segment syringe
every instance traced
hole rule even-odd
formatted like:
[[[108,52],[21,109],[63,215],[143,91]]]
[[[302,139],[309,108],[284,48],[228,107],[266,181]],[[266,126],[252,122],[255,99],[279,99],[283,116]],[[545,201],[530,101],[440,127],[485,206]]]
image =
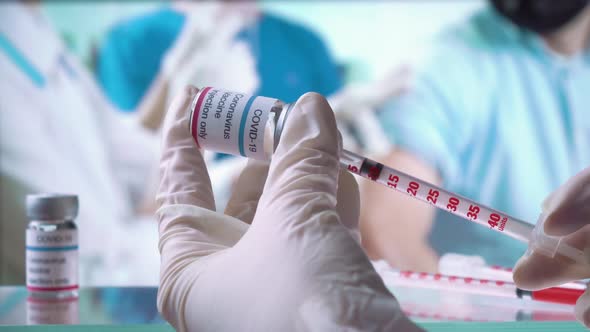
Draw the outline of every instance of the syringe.
[[[497,210],[493,209],[469,199],[453,193],[402,172],[386,166],[382,164],[349,151],[343,150],[340,161],[342,167],[353,173],[403,193],[468,220],[505,234],[524,242],[529,242],[534,226],[524,221],[517,219]]]
[[[258,159],[269,159],[278,145],[281,135],[294,104],[288,104],[274,98],[255,96],[210,87],[206,87],[196,94],[190,107],[189,129],[199,147],[208,150]],[[349,151],[343,149],[340,161],[342,167],[353,173],[414,197],[436,207],[524,242],[528,242],[531,248],[550,257],[558,253],[582,264],[587,264],[584,252],[567,244],[563,237],[547,236],[543,230],[544,218],[542,214],[535,226],[459,195],[453,193]]]
[[[390,271],[381,271],[380,274],[386,285],[435,289],[485,295],[515,298],[527,298],[539,301],[573,305],[584,292],[584,289],[575,289],[563,287],[555,287],[534,291],[529,291],[520,289],[513,283],[499,280],[479,279],[468,277],[462,277],[438,274],[431,274],[423,272],[388,270]]]
[[[529,244],[529,248],[548,257],[554,257],[557,253],[578,263],[588,265],[588,260],[584,251],[568,244],[567,237],[551,236],[544,233],[544,224],[546,216],[542,213],[534,226],[524,221],[510,216],[503,212],[499,211],[416,178],[412,176],[346,150],[343,150],[340,159],[341,166],[351,172],[395,190],[408,194],[413,197],[463,218],[504,234]]]
[[[514,282],[513,277],[513,268],[495,265],[486,265],[484,260],[479,256],[467,256],[451,253],[446,253],[440,257],[438,264],[438,272],[442,274],[459,276],[460,277],[469,277],[481,279],[490,279],[508,282]],[[583,290],[587,289],[587,283],[583,281],[572,281],[574,282],[565,283],[559,286],[565,288]],[[383,261],[372,262],[377,272],[384,271],[388,271],[392,268]]]

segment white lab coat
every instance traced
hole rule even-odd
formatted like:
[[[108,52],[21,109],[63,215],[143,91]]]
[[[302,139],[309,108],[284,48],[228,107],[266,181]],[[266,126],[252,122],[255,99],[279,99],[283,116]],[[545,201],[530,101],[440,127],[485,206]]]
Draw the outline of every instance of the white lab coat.
[[[80,200],[79,227],[82,283],[105,284],[120,284],[130,280],[122,269],[135,270],[157,283],[157,231],[155,223],[146,221],[133,224],[135,205],[155,171],[158,144],[155,136],[143,130],[134,119],[115,111],[102,94],[87,70],[67,52],[63,44],[47,21],[38,13],[17,3],[1,3],[0,8],[0,37],[16,50],[17,56],[0,47],[0,157],[1,189],[0,204],[0,283],[22,282],[24,278],[24,231],[26,224],[24,213],[24,198],[26,193],[53,192],[78,194]],[[152,271],[141,271],[143,263],[133,262],[137,251],[142,251]],[[19,57],[28,64],[24,66],[18,63]]]

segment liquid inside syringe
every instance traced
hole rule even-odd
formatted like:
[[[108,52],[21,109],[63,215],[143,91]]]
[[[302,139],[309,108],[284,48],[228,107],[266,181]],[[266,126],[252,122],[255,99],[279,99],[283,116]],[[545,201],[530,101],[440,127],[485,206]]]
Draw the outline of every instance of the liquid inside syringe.
[[[353,173],[423,201],[440,209],[447,211],[460,217],[487,227],[496,231],[501,232],[523,242],[529,242],[534,226],[524,221],[512,217],[500,211],[493,209],[461,196],[450,192],[426,182],[372,160],[365,158],[347,150],[343,150],[340,162],[342,167]]]

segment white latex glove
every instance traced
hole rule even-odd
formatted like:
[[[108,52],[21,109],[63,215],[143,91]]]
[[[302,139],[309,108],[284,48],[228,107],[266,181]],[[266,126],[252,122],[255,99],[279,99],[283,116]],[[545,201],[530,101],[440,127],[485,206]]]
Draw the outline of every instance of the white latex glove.
[[[242,91],[249,94],[255,93],[260,83],[255,60],[248,45],[242,41],[233,41],[213,47],[200,50],[194,54],[187,63],[182,66],[170,80],[169,96],[173,96],[178,95],[187,84],[203,87],[208,86],[222,86],[226,89],[232,91]]]
[[[222,11],[229,6],[215,3],[198,5],[192,13],[188,14],[182,31],[171,50],[167,52],[162,65],[162,72],[167,81],[170,82],[169,96],[174,96],[179,94],[187,84],[199,86],[222,86],[228,90],[252,93],[257,89],[260,83],[256,67],[256,62],[249,47],[245,42],[236,40],[237,34],[251,22],[252,19],[236,11]]]
[[[514,281],[521,288],[534,290],[553,286],[576,280],[590,278],[590,167],[570,179],[547,198],[543,204],[543,212],[546,216],[544,230],[547,235],[554,236],[564,236],[563,241],[571,246],[584,251],[588,260],[589,264],[580,264],[557,254],[554,259],[530,249],[517,263],[514,270]],[[590,294],[587,290],[577,302],[575,311],[577,318],[590,328]]]
[[[356,225],[359,211],[358,187],[349,173],[339,174],[340,141],[333,114],[325,99],[317,94],[307,94],[300,98],[292,112],[267,172],[265,163],[251,161],[240,177],[225,213],[216,212],[209,177],[201,154],[188,131],[188,108],[196,89],[178,95],[171,105],[164,123],[160,191],[157,197],[160,236],[161,272],[158,307],[163,316],[179,331],[287,331],[298,330],[331,331],[335,330],[362,331],[381,330],[416,331],[421,330],[404,316],[396,300],[388,291],[360,247],[343,225]],[[338,178],[341,192],[337,197]]]
[[[223,14],[223,6],[217,2],[198,3],[186,3],[187,8],[175,8],[185,14],[185,21],[179,35],[176,39],[171,49],[167,51],[162,63],[162,70],[169,75],[173,75],[183,63],[186,63],[196,49],[201,48],[212,40],[211,36],[215,35],[215,28]],[[220,39],[224,41],[234,36],[238,32],[241,27],[235,24],[232,30],[224,29]]]
[[[329,102],[336,114],[337,119],[343,119],[357,121],[359,116],[358,107],[370,110],[374,110],[393,98],[408,90],[412,83],[412,73],[410,67],[403,65],[386,72],[386,74],[379,79],[364,83],[349,84],[345,87],[329,98]]]
[[[411,77],[409,67],[402,66],[389,71],[380,79],[364,83],[349,84],[329,98],[329,102],[336,115],[338,126],[343,136],[343,146],[348,150],[362,154],[381,155],[388,153],[392,147],[377,117],[376,112],[384,103],[401,94],[409,87]],[[362,117],[362,121],[358,120]]]

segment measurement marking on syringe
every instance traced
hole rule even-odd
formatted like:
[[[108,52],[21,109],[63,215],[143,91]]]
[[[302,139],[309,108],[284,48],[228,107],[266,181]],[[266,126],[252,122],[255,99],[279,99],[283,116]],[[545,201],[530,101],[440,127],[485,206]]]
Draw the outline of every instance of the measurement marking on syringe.
[[[358,165],[348,164],[347,169],[352,172],[361,176],[380,183],[435,206],[462,217],[470,221],[486,224],[492,229],[503,232],[509,217],[503,216],[496,211],[479,205],[467,199],[459,197],[448,192],[400,172],[393,172],[382,164],[366,158]]]

